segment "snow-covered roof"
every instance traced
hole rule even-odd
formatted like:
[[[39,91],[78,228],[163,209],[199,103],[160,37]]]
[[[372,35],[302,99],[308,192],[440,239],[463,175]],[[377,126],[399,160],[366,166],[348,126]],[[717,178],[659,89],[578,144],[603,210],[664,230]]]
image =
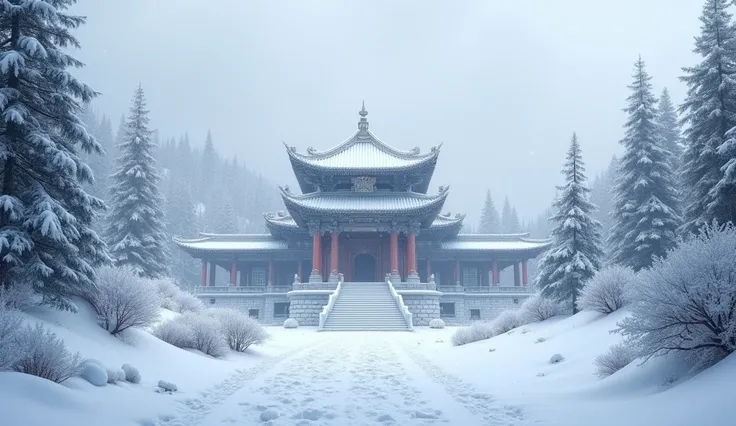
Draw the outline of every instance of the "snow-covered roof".
[[[283,250],[289,249],[286,241],[277,239],[268,234],[202,234],[202,238],[192,239],[180,239],[174,240],[182,249],[212,251],[260,251]]]
[[[267,213],[263,215],[268,225],[274,226],[280,228],[295,229],[295,230],[300,228],[294,219],[286,212],[281,211],[276,213]],[[428,230],[457,226],[461,226],[462,222],[466,215],[458,214],[453,217],[449,213],[437,215],[429,227]]]
[[[429,195],[411,192],[374,192],[368,193],[356,192],[315,193],[303,195],[292,194],[287,187],[281,187],[281,193],[287,208],[295,207],[312,211],[327,213],[333,212],[348,213],[394,213],[411,212],[436,207],[441,207],[449,191],[443,186],[437,195]]]
[[[551,244],[550,240],[541,240],[528,238],[528,233],[522,234],[460,234],[455,238],[441,242],[441,250],[462,251],[533,251],[540,252],[548,248]]]
[[[361,118],[358,124],[359,130],[346,141],[326,151],[318,151],[310,147],[305,154],[296,153],[296,148],[287,146],[287,150],[293,163],[301,164],[316,168],[325,169],[335,172],[344,171],[348,172],[361,171],[388,171],[401,170],[433,162],[438,156],[440,146],[433,147],[429,152],[422,154],[417,146],[409,151],[398,150],[379,140],[373,133],[368,130],[367,112],[364,105],[360,112]]]

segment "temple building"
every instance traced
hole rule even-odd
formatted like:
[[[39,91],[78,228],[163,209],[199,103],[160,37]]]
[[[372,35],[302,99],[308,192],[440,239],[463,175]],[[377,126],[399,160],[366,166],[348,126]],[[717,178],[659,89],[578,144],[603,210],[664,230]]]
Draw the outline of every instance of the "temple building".
[[[425,325],[433,318],[443,318],[449,325],[491,319],[504,310],[514,307],[531,294],[527,264],[549,247],[549,240],[531,240],[527,234],[500,235],[460,234],[465,215],[441,213],[450,188],[441,185],[436,192],[430,190],[430,183],[440,152],[440,145],[423,154],[418,147],[405,152],[380,141],[369,129],[368,114],[363,105],[356,133],[346,141],[323,152],[309,147],[304,154],[289,145],[285,149],[298,182],[299,192],[286,186],[279,188],[286,210],[263,215],[269,234],[220,235],[203,233],[198,239],[176,240],[181,249],[202,261],[201,285],[196,295],[208,305],[241,309],[264,323],[279,323],[292,316],[302,325],[318,325],[327,329],[360,329],[364,322],[377,322],[374,328],[383,329],[381,321],[394,316],[408,328]],[[227,273],[229,286],[215,286],[217,273]],[[513,269],[513,281],[501,282],[501,270]]]

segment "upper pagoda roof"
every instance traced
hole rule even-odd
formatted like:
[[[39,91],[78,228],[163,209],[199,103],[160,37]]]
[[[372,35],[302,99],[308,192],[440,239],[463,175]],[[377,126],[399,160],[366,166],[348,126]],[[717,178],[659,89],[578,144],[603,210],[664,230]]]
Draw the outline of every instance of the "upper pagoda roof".
[[[320,192],[303,195],[292,194],[287,187],[280,187],[283,200],[291,216],[298,226],[304,227],[309,218],[322,219],[332,215],[352,217],[359,216],[377,219],[383,215],[404,215],[420,221],[423,227],[429,226],[441,209],[449,192],[447,187],[440,187],[439,193],[435,195],[429,195],[412,192]]]
[[[379,140],[373,133],[368,130],[367,112],[363,103],[357,132],[343,143],[325,151],[319,151],[309,146],[305,154],[298,153],[295,147],[287,145],[287,151],[301,188],[303,192],[308,193],[314,190],[313,184],[307,181],[302,175],[306,173],[321,174],[363,176],[376,176],[404,172],[426,174],[431,178],[440,150],[441,144],[433,147],[426,153],[421,153],[420,148],[416,147],[408,151],[398,150]],[[420,191],[425,192],[430,179],[422,180]]]

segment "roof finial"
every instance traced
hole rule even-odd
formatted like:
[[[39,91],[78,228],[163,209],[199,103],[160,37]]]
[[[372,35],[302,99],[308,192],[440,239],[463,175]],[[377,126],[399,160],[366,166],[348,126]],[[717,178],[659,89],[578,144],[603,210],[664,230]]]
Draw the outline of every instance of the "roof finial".
[[[362,104],[362,108],[359,114],[361,117],[359,122],[358,125],[359,130],[367,130],[369,126],[366,116],[369,114],[365,108],[365,103],[363,100]]]

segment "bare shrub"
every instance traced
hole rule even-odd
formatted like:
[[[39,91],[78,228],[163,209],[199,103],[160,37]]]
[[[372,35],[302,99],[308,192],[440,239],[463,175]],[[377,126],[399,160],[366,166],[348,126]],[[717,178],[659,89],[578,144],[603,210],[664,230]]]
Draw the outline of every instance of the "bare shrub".
[[[522,325],[520,314],[518,311],[510,310],[506,310],[501,313],[497,318],[492,321],[492,325],[494,329],[496,335],[508,332]]]
[[[631,346],[624,343],[617,343],[619,344],[612,345],[606,353],[598,356],[594,360],[594,364],[596,368],[595,374],[600,378],[604,378],[609,376],[618,371],[635,360],[637,357],[636,351]]]
[[[298,321],[294,318],[289,318],[284,321],[283,326],[284,328],[289,329],[295,329],[299,327],[299,325]]]
[[[437,318],[433,319],[429,322],[429,327],[433,329],[443,329],[445,328],[445,324],[444,320]]]
[[[12,310],[25,310],[38,304],[39,304],[39,296],[33,289],[30,283],[23,281],[22,282],[18,282],[7,288],[0,286],[0,309],[4,308]]]
[[[630,283],[634,280],[635,275],[632,269],[621,266],[614,265],[602,269],[596,273],[594,277],[586,283],[580,293],[577,303],[578,309],[583,310],[594,311],[609,314],[631,303],[627,290]]]
[[[495,331],[492,323],[484,322],[476,322],[469,326],[461,328],[454,332],[452,338],[452,345],[457,346],[464,345],[470,343],[491,338],[498,334]]]
[[[205,308],[204,304],[197,298],[193,295],[183,290],[175,284],[171,278],[162,278],[151,280],[153,285],[156,289],[162,308],[181,313],[191,312],[198,313],[203,312]]]
[[[230,348],[238,352],[243,352],[251,345],[264,343],[268,336],[264,328],[256,321],[247,317],[244,313],[228,308],[216,308],[208,310],[208,313],[220,323],[222,333]]]
[[[177,295],[176,300],[178,307],[178,312],[183,313],[191,312],[194,313],[200,313],[204,311],[205,307],[201,300],[189,293],[182,291]]]
[[[179,348],[192,348],[193,332],[190,326],[179,319],[175,318],[160,324],[153,330],[153,335],[163,341]]]
[[[139,277],[132,269],[104,267],[98,270],[98,281],[99,291],[88,299],[98,315],[98,323],[110,333],[116,335],[131,327],[142,327],[152,325],[159,317],[160,300],[155,289],[150,281]]]
[[[627,344],[637,347],[645,361],[653,357],[675,352],[685,355],[698,368],[706,367],[719,361],[736,350],[736,255],[736,230],[732,225],[722,226],[711,225],[702,229],[700,233],[670,252],[666,260],[658,259],[650,269],[641,271],[635,285],[631,286],[633,300],[632,315],[619,322],[619,331],[627,338]]]
[[[540,322],[560,314],[562,313],[562,308],[559,302],[537,294],[528,298],[527,298],[521,306],[519,314],[520,320],[523,324],[527,324]]]
[[[22,326],[22,316],[18,311],[6,309],[0,305],[0,371],[11,369],[21,356],[21,353],[18,340],[18,335]]]
[[[16,371],[29,374],[60,383],[80,372],[81,359],[78,353],[72,354],[68,351],[63,341],[52,332],[44,328],[40,323],[33,327],[27,326],[19,333],[17,337],[21,352],[20,358],[14,364],[12,368]]]
[[[215,319],[205,315],[191,313],[187,313],[179,317],[184,323],[190,327],[192,334],[191,348],[199,350],[204,353],[214,357],[219,357],[223,356],[227,353],[228,345],[222,331],[220,323]]]

